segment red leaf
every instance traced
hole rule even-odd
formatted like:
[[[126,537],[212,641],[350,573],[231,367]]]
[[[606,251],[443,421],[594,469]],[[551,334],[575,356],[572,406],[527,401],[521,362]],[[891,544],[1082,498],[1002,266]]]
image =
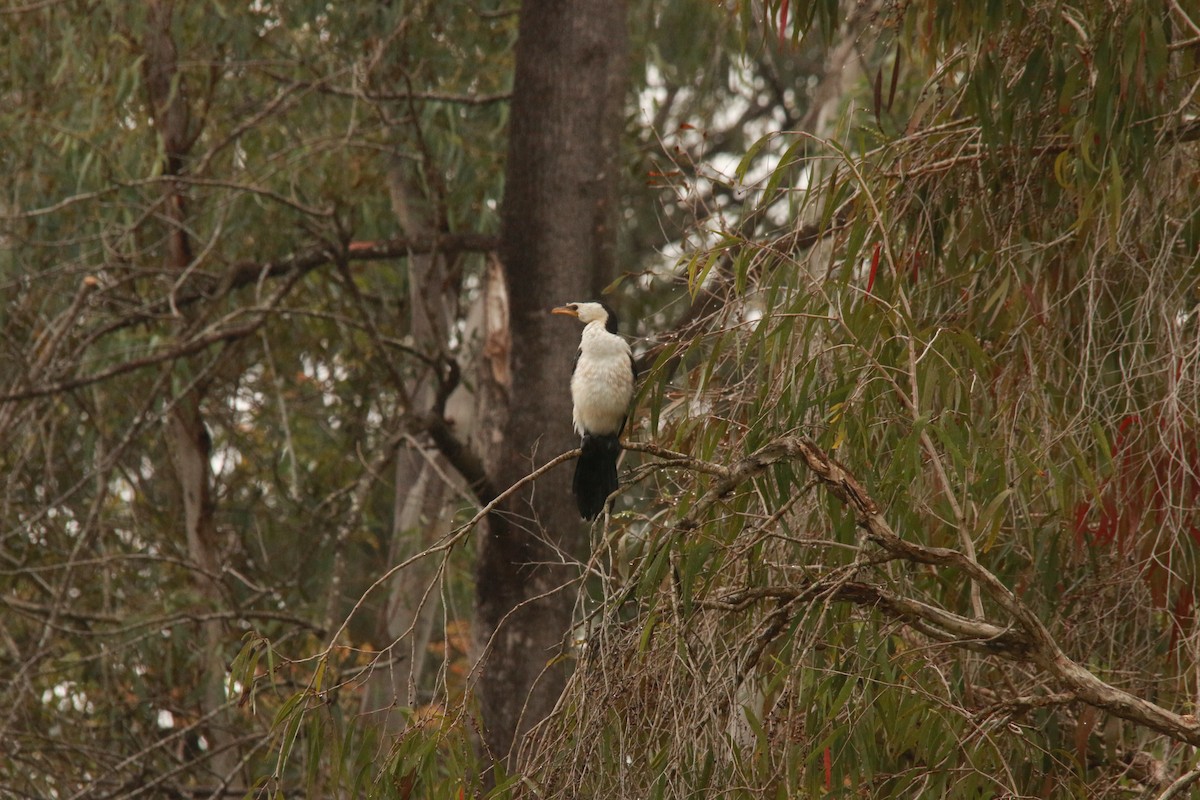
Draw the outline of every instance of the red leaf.
[[[877,243],[874,249],[868,279],[868,283],[866,289],[866,294],[871,295],[874,283],[876,278],[878,265],[880,260],[881,247],[881,243]]]
[[[892,72],[891,81],[886,108],[890,111],[892,109],[898,85],[898,78],[901,65],[902,55],[902,50],[898,42],[897,45],[897,50]]]

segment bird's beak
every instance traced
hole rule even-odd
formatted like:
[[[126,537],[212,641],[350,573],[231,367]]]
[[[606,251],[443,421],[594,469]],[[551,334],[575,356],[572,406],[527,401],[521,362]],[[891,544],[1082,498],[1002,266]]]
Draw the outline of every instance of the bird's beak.
[[[552,309],[551,313],[554,314],[571,316],[578,318],[578,311],[575,309],[568,306],[563,306]]]

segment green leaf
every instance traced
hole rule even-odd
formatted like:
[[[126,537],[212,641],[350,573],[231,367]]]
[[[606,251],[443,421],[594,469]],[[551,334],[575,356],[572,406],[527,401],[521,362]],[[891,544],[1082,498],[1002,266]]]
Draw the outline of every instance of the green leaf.
[[[1006,518],[1006,504],[1009,498],[1015,493],[1015,489],[1010,487],[997,494],[988,504],[979,516],[977,528],[981,534],[975,538],[982,538],[983,544],[982,551],[986,553],[994,546],[997,535]]]
[[[688,290],[693,299],[702,287],[713,267],[722,255],[720,250],[714,249],[701,252],[690,259],[688,263]]]
[[[747,172],[761,151],[776,138],[777,134],[768,134],[754,142],[739,162],[735,170],[735,177],[738,182],[744,182]]]

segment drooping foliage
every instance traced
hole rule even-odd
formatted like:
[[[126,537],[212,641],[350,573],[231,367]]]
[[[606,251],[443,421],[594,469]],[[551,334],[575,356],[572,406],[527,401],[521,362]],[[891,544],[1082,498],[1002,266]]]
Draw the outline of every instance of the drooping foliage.
[[[644,377],[615,512],[580,571],[574,652],[575,673],[557,712],[526,741],[520,776],[493,775],[498,795],[579,796],[1115,796],[1165,786],[1192,767],[1181,741],[1194,746],[1200,525],[1200,341],[1195,96],[1200,10],[1194,3],[672,3],[633,4],[621,277],[613,301],[636,326]],[[429,429],[430,411],[453,422],[480,339],[470,312],[496,242],[516,14],[505,4],[129,4],[65,1],[1,10],[0,159],[6,180],[0,202],[0,591],[4,608],[0,786],[20,796],[125,796],[264,791],[332,796],[455,796],[482,790],[493,753],[478,753],[468,624],[476,501]],[[424,541],[403,505],[426,490],[391,472],[397,452],[431,460],[459,503],[446,538]],[[422,256],[445,259],[446,328],[430,339],[416,265]],[[394,632],[397,604],[385,581],[411,578],[414,622]]]
[[[472,315],[496,248],[517,13],[504,3],[119,3],[66,1],[0,8],[0,158],[5,178],[0,204],[0,550],[4,629],[0,786],[20,796],[112,796],[268,790],[406,796],[418,775],[426,791],[441,780],[447,793],[481,785],[490,754],[476,755],[478,720],[471,692],[472,541],[465,534],[424,560],[409,558],[432,543],[431,486],[452,497],[450,522],[471,519],[478,499],[442,452],[434,428],[468,437],[480,325]],[[770,119],[778,88],[748,76],[767,65],[737,56],[737,26],[706,2],[634,10],[639,99],[630,101],[622,253],[631,274],[664,269],[660,249],[701,213],[680,203],[664,209],[652,172],[667,159],[651,130],[712,132],[686,142],[697,155],[741,151],[739,121],[713,119],[753,91],[740,120]],[[680,49],[679,25],[718,47]],[[411,462],[433,464],[414,481]],[[637,305],[659,307],[648,290]]]
[[[1196,246],[1195,7],[1136,3],[909,3],[880,6],[857,43],[864,69],[830,130],[775,130],[750,149],[735,173],[756,228],[710,226],[710,242],[683,257],[692,296],[720,295],[709,314],[655,342],[639,432],[650,453],[634,470],[634,497],[596,558],[613,568],[595,589],[593,619],[561,716],[549,722],[536,768],[549,796],[1036,796],[1118,796],[1134,788],[1161,789],[1192,766],[1172,740],[1195,743],[1197,549],[1200,545],[1200,280]],[[805,8],[780,2],[768,9],[783,38],[802,41]],[[1139,717],[1122,691],[1154,702],[1162,717]]]

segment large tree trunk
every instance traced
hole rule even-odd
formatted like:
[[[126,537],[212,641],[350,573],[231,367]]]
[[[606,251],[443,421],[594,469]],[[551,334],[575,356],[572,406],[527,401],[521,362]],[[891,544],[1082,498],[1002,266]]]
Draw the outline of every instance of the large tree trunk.
[[[578,443],[572,431],[568,382],[580,330],[547,312],[555,304],[590,299],[613,275],[618,145],[627,72],[627,40],[624,3],[611,0],[526,0],[521,10],[503,216],[502,249],[510,296],[512,351],[512,388],[502,454],[490,483],[500,492],[541,464]],[[557,549],[576,559],[586,551],[587,533],[571,501],[569,464],[550,473],[512,497],[490,520],[477,565],[477,640],[484,658],[481,698],[486,743],[493,757],[514,759],[520,737],[552,710],[567,677],[566,664],[557,659],[570,626],[578,570]]]

